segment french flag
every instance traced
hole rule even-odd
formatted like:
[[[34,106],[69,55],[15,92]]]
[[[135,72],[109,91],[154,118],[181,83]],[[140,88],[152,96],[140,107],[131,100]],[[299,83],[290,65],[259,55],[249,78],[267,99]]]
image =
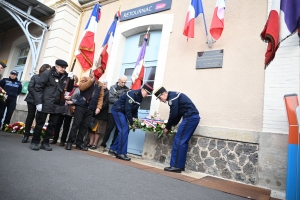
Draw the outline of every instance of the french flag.
[[[99,58],[97,62],[97,65],[95,70],[93,70],[95,77],[98,79],[103,75],[106,69],[107,64],[109,56],[112,46],[115,32],[118,20],[120,19],[120,12],[118,11],[115,15],[114,19],[107,33],[101,48]]]
[[[132,90],[136,90],[140,89],[143,83],[144,73],[144,58],[146,51],[147,42],[148,38],[148,31],[146,35],[145,33],[144,41],[138,58],[132,76],[132,84],[131,88]]]
[[[273,0],[271,9],[268,20],[261,34],[261,38],[268,43],[267,51],[265,55],[265,69],[275,57],[275,54],[281,42],[296,32],[300,27],[300,0]]]
[[[98,21],[100,20],[101,12],[101,5],[96,3],[86,26],[83,33],[82,38],[77,51],[76,50],[75,55],[81,66],[84,72],[85,71],[89,69],[92,68],[94,59],[95,45],[95,37],[97,29]]]
[[[216,6],[214,10],[214,12],[210,29],[211,36],[216,40],[217,40],[220,38],[224,28],[224,20],[225,4],[225,0],[217,0]]]
[[[187,40],[189,38],[194,38],[194,21],[197,16],[201,13],[203,13],[203,9],[202,2],[201,0],[191,0],[189,6],[188,11],[186,17],[186,19],[184,28],[183,35],[187,36]]]

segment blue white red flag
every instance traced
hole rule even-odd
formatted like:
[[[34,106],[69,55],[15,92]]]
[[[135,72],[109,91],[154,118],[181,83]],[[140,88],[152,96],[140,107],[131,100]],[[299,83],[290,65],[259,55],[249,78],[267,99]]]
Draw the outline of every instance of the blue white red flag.
[[[288,37],[295,33],[300,27],[300,0],[273,0],[272,5],[271,11],[270,11],[268,20],[261,34],[261,38],[268,43],[267,51],[265,55],[265,67],[274,59],[276,51],[279,47],[280,43]]]
[[[142,45],[142,47],[138,58],[132,75],[132,84],[131,88],[132,90],[136,90],[140,89],[143,83],[144,75],[144,58],[146,51],[147,42],[148,38],[148,34],[149,33],[145,34],[144,41]]]
[[[105,72],[109,56],[112,46],[115,32],[117,23],[120,18],[120,13],[119,11],[115,14],[114,19],[107,33],[101,48],[99,58],[97,62],[97,65],[95,70],[93,71],[96,78],[99,79],[104,73]]]
[[[202,2],[201,0],[191,0],[189,6],[188,11],[186,17],[185,25],[184,28],[183,35],[187,36],[187,40],[189,38],[194,38],[194,22],[195,18],[197,18],[200,13],[203,13],[203,9]]]
[[[79,46],[76,52],[75,51],[75,55],[81,66],[84,72],[85,71],[89,69],[92,68],[94,59],[95,45],[95,37],[97,29],[98,21],[100,20],[101,12],[101,5],[99,4],[95,4],[95,5],[92,12],[87,24],[82,35],[82,39],[80,41]]]
[[[220,38],[224,28],[224,22],[225,4],[225,0],[217,0],[217,1],[214,12],[210,29],[211,36],[216,40],[217,40]]]

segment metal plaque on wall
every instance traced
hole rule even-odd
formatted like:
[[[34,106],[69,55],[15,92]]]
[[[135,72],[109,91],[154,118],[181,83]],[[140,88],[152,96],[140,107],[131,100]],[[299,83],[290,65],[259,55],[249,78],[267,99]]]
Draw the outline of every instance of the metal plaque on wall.
[[[223,56],[224,50],[222,49],[220,50],[215,50],[209,51],[197,52],[196,65],[196,69],[200,69],[215,68],[222,68],[223,60]]]

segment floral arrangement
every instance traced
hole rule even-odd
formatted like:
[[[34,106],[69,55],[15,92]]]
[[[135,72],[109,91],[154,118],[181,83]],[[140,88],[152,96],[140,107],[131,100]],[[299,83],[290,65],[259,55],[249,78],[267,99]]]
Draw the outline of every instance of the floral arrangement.
[[[4,130],[4,131],[13,133],[24,134],[25,132],[25,124],[22,122],[15,122],[15,123],[8,125],[6,125],[6,126]],[[49,123],[45,123],[45,124],[42,129],[41,137],[43,137],[45,134],[48,124]],[[36,125],[32,125],[30,132],[31,135],[33,135],[34,130],[35,126]]]
[[[150,115],[145,118],[141,119],[135,119],[133,125],[138,129],[140,129],[146,132],[152,132],[156,134],[158,139],[162,137],[163,135],[163,130],[166,128],[167,120],[161,120],[159,115],[156,111],[154,114],[155,115]],[[177,128],[176,127],[172,127],[171,130],[168,131],[168,134],[174,134],[177,132]],[[136,130],[131,126],[130,125],[130,129],[133,129],[134,132]]]
[[[45,124],[42,129],[41,136],[42,137],[45,135],[48,124],[49,123],[45,123]],[[33,135],[34,131],[35,125],[32,125],[30,132],[31,135]]]
[[[1,101],[5,102],[7,98],[6,91],[4,90],[0,87],[0,101]]]
[[[5,131],[14,133],[23,134],[24,134],[25,130],[25,124],[22,122],[15,122],[15,123],[8,125],[7,124],[4,130]]]

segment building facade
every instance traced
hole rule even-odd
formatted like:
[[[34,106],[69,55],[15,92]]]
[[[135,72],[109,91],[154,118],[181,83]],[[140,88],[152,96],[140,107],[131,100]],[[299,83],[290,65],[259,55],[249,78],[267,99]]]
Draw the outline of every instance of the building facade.
[[[288,134],[288,126],[283,96],[290,93],[299,93],[299,39],[296,34],[284,41],[278,51],[274,60],[265,71],[264,66],[264,57],[267,44],[261,41],[260,34],[265,25],[271,4],[271,0],[245,2],[235,1],[226,1],[225,22],[225,27],[221,38],[208,47],[202,15],[195,19],[195,37],[188,40],[183,35],[183,31],[189,0],[171,1],[171,9],[118,22],[106,72],[102,77],[108,80],[109,85],[114,84],[120,75],[125,74],[130,78],[139,50],[139,38],[150,28],[150,37],[145,58],[145,66],[148,71],[147,80],[156,88],[162,85],[171,91],[179,91],[184,93],[192,99],[200,112],[201,119],[200,124],[193,136],[189,149],[187,164],[188,169],[242,182],[278,190],[285,190]],[[44,63],[54,65],[56,58],[64,59],[71,64],[74,58],[74,53],[80,41],[81,35],[91,13],[92,8],[96,1],[56,0],[44,0],[42,3],[55,10],[55,14],[42,20],[52,28],[46,32],[36,70]],[[21,29],[17,27],[6,32],[3,38],[0,50],[0,60],[5,61],[8,66],[2,73],[2,77],[7,77],[12,69],[19,67],[16,63],[20,59],[27,55],[27,60],[23,63],[23,74],[20,80],[25,81],[30,79],[29,73],[32,69],[29,45]],[[120,0],[99,0],[102,5],[101,18],[98,24],[95,58],[98,58],[102,43],[115,14],[119,10]],[[152,136],[146,134],[143,149],[141,156],[167,165],[170,158],[170,146],[172,139],[153,142]],[[196,69],[196,58],[198,52],[203,52],[222,49],[223,55],[223,65],[218,68]],[[167,119],[169,112],[169,106],[161,103],[155,98],[149,98],[143,114],[159,112],[162,118]],[[155,0],[129,0],[122,2],[121,11],[129,10],[156,2]],[[25,93],[19,96],[17,109],[12,120],[23,120],[27,109],[24,101]],[[208,28],[210,25],[216,1],[202,0]],[[79,77],[86,76],[89,72],[83,72],[77,61],[74,71]],[[39,35],[39,26],[31,29],[33,34]]]

